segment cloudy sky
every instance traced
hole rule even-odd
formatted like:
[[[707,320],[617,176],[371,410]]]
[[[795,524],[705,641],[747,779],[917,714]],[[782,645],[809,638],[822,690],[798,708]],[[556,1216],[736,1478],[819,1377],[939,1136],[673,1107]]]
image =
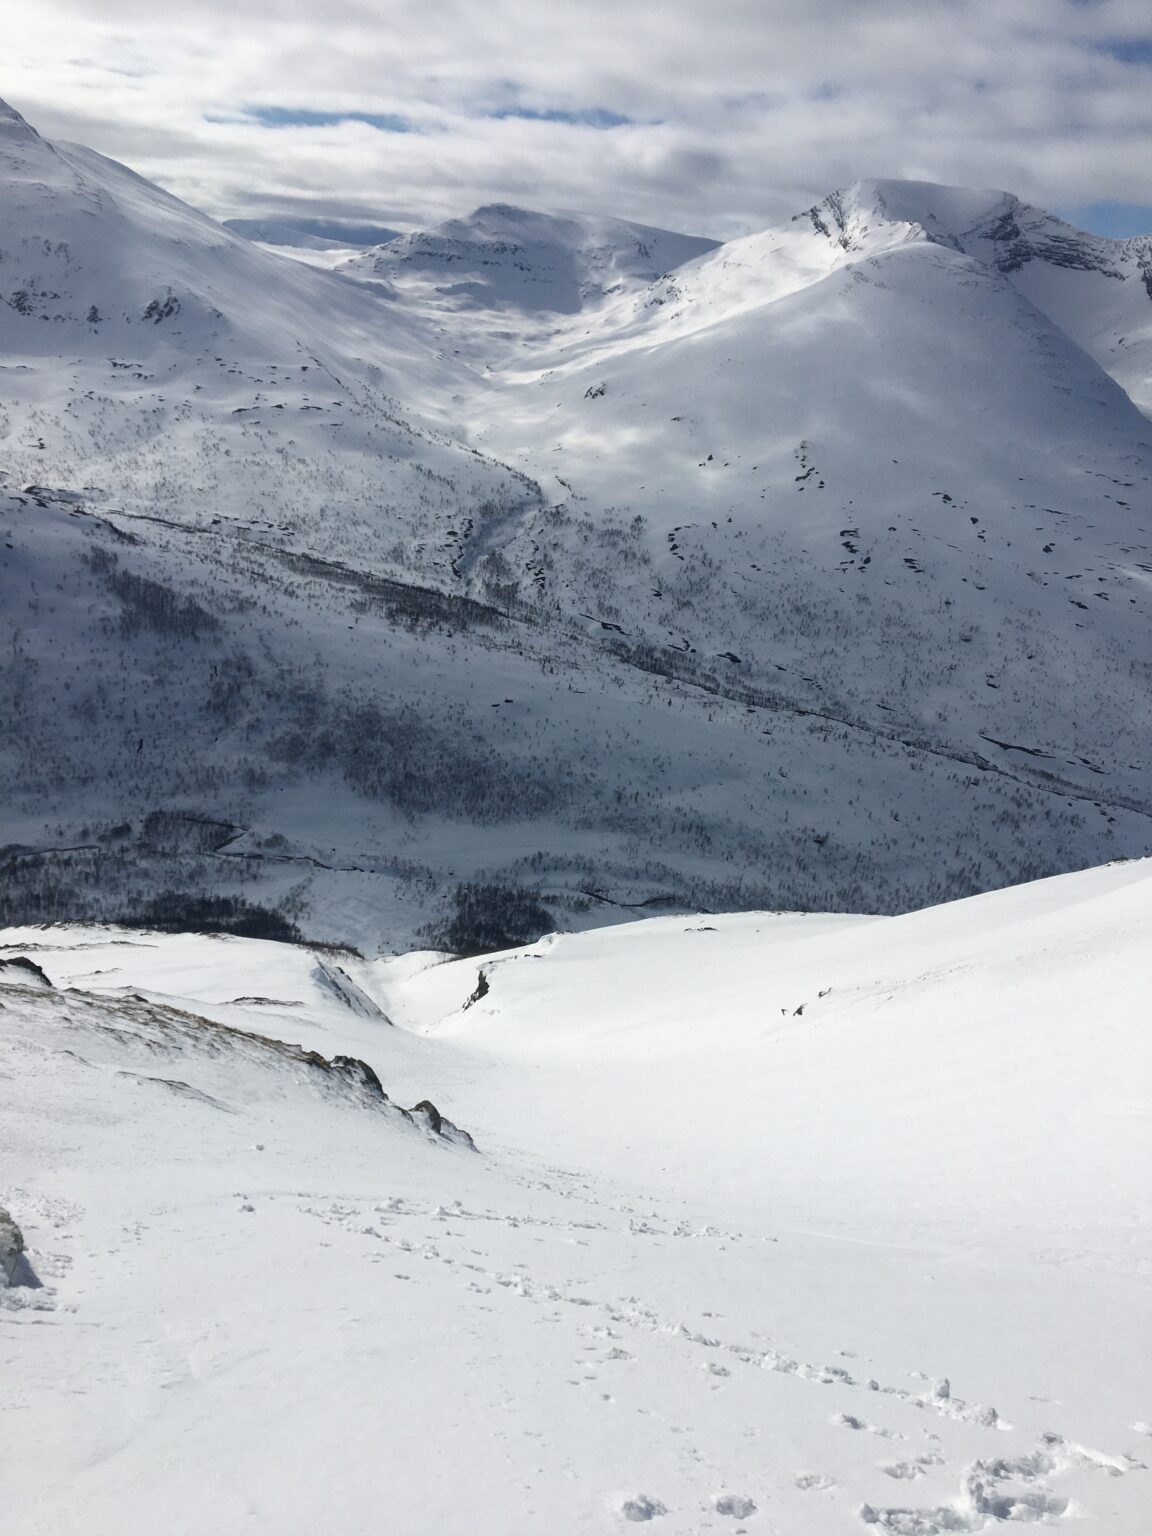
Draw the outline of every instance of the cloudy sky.
[[[322,0],[6,0],[0,94],[47,135],[85,141],[219,217],[323,214],[412,228],[490,201],[610,213],[724,238],[775,222],[858,176],[904,176],[1010,189],[1108,234],[1152,231],[1152,0]]]

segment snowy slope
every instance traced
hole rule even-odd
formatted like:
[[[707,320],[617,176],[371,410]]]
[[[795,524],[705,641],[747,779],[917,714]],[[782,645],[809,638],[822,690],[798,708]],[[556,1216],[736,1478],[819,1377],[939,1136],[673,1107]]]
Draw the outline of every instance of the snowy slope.
[[[843,246],[808,226],[747,238],[691,263],[643,299],[620,299],[602,312],[597,328],[573,327],[540,356],[511,358],[491,387],[502,404],[474,436],[479,446],[520,463],[572,513],[569,567],[540,585],[566,605],[572,564],[596,566],[574,595],[585,611],[619,625],[629,647],[673,664],[677,650],[760,697],[785,688],[793,702],[821,713],[1003,763],[1037,757],[1084,792],[1101,775],[1142,798],[1150,769],[1141,744],[1148,705],[1142,655],[1147,624],[1152,428],[1118,386],[1050,320],[985,264],[890,221],[853,230]],[[1110,762],[1086,750],[1086,703],[1116,691],[1127,696],[1098,740]],[[618,509],[622,534],[597,560],[590,527],[604,505]],[[547,514],[528,513],[519,548],[526,566]],[[1119,664],[1086,688],[1106,652]]]
[[[398,509],[421,501],[431,482],[451,489],[452,514],[507,490],[509,476],[403,415],[394,393],[441,387],[441,373],[418,322],[399,314],[363,287],[262,251],[124,168],[78,146],[50,145],[8,107],[0,119],[0,158],[5,226],[0,338],[5,384],[0,430],[5,485],[18,489],[29,483],[83,490],[90,499],[205,526],[214,518],[248,526],[263,519],[301,545],[331,545],[329,504],[339,500],[341,548],[379,521],[381,504],[396,508],[388,536],[404,535]]]
[[[479,966],[423,954],[381,964],[249,941],[76,928],[4,932],[0,959],[26,955],[55,987],[0,966],[3,1168],[0,1197],[28,1244],[21,1284],[0,1292],[0,1346],[9,1387],[4,1507],[23,1531],[94,1535],[256,1526],[292,1536],[335,1521],[344,1532],[435,1527],[449,1536],[626,1530],[641,1522],[665,1532],[981,1532],[1009,1522],[1120,1536],[1143,1530],[1149,1495],[1147,1348],[1149,1054],[1143,1018],[1152,907],[1148,863],[1111,866],[891,920],[775,914],[651,921],[480,961],[489,991],[465,1009]],[[367,1060],[401,1104],[426,1094],[476,1137],[478,1151],[449,1143],[261,1036]]]
[[[428,939],[461,881],[532,888],[561,927],[654,910],[776,906],[892,911],[1145,850],[1152,844],[1148,745],[1149,425],[1111,378],[996,268],[924,233],[931,210],[891,219],[862,187],[843,242],[808,219],[695,256],[700,243],[611,221],[486,210],[457,228],[470,293],[445,297],[438,265],[391,258],[384,276],[324,273],[268,253],[87,150],[50,145],[11,112],[0,136],[5,258],[0,270],[0,530],[1,716],[0,916],[134,918],[165,893],[235,895],[282,908],[312,935],[391,953]]]

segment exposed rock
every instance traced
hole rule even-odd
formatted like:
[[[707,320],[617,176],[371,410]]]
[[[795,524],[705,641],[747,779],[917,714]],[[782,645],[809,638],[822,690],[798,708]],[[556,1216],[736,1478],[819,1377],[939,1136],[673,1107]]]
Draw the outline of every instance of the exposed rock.
[[[23,986],[34,986],[53,990],[53,984],[41,967],[27,957],[20,955],[7,958],[0,958],[0,982]]]
[[[475,1143],[470,1134],[458,1127],[439,1112],[435,1105],[428,1100],[423,1100],[407,1112],[412,1119],[418,1122],[422,1121],[430,1132],[443,1139],[458,1145],[464,1145],[475,1151]]]
[[[443,1123],[443,1118],[435,1106],[428,1100],[423,1100],[408,1112],[414,1116],[423,1115],[429,1126],[435,1133],[439,1134]]]
[[[466,1010],[484,998],[490,990],[490,985],[486,973],[480,970],[475,988],[463,1005],[463,1010]]]
[[[390,1103],[389,1096],[384,1090],[377,1074],[369,1065],[362,1060],[344,1055],[335,1055],[331,1062],[331,1070],[341,1075],[358,1087],[362,1088],[371,1096]]]
[[[19,1226],[5,1209],[0,1208],[0,1284],[7,1286],[15,1283],[16,1273],[24,1251],[24,1238]]]

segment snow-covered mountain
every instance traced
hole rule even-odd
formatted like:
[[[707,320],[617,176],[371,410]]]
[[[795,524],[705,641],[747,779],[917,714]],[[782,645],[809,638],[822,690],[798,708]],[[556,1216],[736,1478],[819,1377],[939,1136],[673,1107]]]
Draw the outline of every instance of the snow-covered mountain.
[[[1092,671],[1113,645],[1134,663],[1106,686],[1132,690],[1106,735],[1127,791],[1142,796],[1149,772],[1141,741],[1148,706],[1142,653],[1149,591],[1149,424],[1117,384],[1056,325],[985,263],[922,236],[918,225],[851,221],[843,245],[807,224],[735,242],[691,264],[647,293],[604,309],[596,327],[573,327],[541,355],[511,357],[489,390],[501,401],[475,442],[526,467],[549,494],[569,484],[594,507],[620,504],[633,517],[629,572],[607,551],[594,586],[614,599],[593,609],[639,642],[732,660],[730,675],[768,688],[782,673],[814,709],[915,737],[925,730],[960,755],[983,739],[1003,753],[1041,751],[1087,787],[1102,760],[1058,745],[1084,741],[1084,695],[1068,679]],[[530,512],[524,537],[536,539],[542,513]]]
[[[442,377],[419,324],[349,281],[271,256],[116,164],[80,147],[50,145],[8,108],[0,123],[5,231],[0,337],[4,369],[3,484],[87,487],[94,503],[117,502],[199,526],[250,524],[269,514],[282,531],[295,521],[322,543],[327,503],[339,499],[342,547],[348,549],[356,523],[378,524],[382,504],[414,505],[441,483],[454,516],[508,486],[509,476],[454,442],[429,436],[426,424],[402,418],[393,390],[413,394],[437,388]],[[392,515],[388,540],[406,532]]]
[[[468,218],[450,220],[432,230],[404,235],[348,261],[344,271],[387,279],[407,296],[446,307],[575,313],[613,293],[648,285],[688,261],[718,246],[718,241],[674,233],[617,219],[580,214],[548,215],[498,203],[476,209]]]
[[[1119,240],[1083,232],[1005,192],[944,187],[916,182],[873,181],[860,183],[846,194],[834,194],[801,217],[832,242],[858,250],[878,226],[904,223],[910,238],[926,238],[970,254],[1006,278],[1101,364],[1145,411],[1152,410],[1152,234]]]
[[[718,248],[612,221],[495,211],[381,248],[342,272],[317,271],[238,237],[99,155],[46,142],[9,110],[0,135],[0,620],[3,624],[3,911],[8,917],[206,913],[202,898],[275,905],[314,936],[401,949],[425,921],[441,925],[450,891],[476,882],[534,893],[518,922],[571,927],[633,914],[640,903],[892,910],[1145,850],[1152,841],[1148,666],[1150,426],[1117,382],[997,265],[925,229],[982,227],[982,194],[919,193],[874,183],[832,200],[841,209]],[[1103,279],[1076,299],[1085,331],[1106,326],[1099,293],[1144,292],[1134,280]],[[463,291],[441,292],[456,241]]]
[[[335,1524],[348,1535],[429,1529],[453,1536],[652,1531],[941,1536],[1034,1524],[1047,1530],[1137,1536],[1146,1529],[1152,1427],[1146,1352],[1150,1037],[1145,1026],[1152,881],[1147,862],[1115,865],[896,918],[761,913],[643,922],[604,933],[563,936],[476,963],[415,954],[387,962],[246,940],[73,927],[0,932],[0,1265],[6,1398],[4,1510],[16,1530],[110,1536],[252,1528],[296,1536]]]

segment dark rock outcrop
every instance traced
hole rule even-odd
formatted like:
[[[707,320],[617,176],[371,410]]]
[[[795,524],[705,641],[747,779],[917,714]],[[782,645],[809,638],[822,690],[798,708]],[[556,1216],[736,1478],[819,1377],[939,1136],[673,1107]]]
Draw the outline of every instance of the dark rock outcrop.
[[[19,1226],[5,1209],[0,1208],[0,1285],[8,1286],[16,1283],[24,1251],[24,1238]]]
[[[53,989],[53,984],[42,968],[26,956],[21,955],[0,959],[0,981],[23,986],[32,986]]]

